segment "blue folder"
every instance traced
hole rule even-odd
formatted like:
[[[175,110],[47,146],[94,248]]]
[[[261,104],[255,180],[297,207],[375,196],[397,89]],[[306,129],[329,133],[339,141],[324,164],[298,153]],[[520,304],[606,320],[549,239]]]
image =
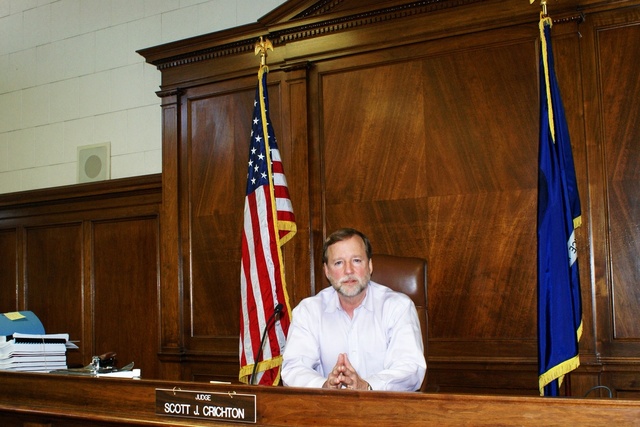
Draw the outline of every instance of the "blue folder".
[[[20,319],[12,320],[3,314],[0,314],[0,336],[9,336],[15,333],[32,334],[45,334],[45,329],[38,317],[32,311],[20,311],[19,313],[25,317]]]

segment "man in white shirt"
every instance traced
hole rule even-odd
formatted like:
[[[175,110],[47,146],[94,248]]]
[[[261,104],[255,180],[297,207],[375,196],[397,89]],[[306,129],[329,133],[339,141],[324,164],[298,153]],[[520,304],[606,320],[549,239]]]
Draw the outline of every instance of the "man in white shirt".
[[[424,357],[422,336],[415,306],[409,297],[370,280],[373,269],[371,244],[365,234],[349,228],[336,231],[325,241],[323,253],[324,272],[332,286],[323,290],[316,295],[305,299],[294,309],[283,356],[282,377],[286,386],[343,389],[414,391],[419,389],[426,372],[426,361]]]

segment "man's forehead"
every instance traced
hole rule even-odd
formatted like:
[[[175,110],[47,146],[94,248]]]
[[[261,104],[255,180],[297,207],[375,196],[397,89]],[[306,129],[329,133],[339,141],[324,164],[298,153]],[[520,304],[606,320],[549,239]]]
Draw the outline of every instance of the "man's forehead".
[[[366,256],[366,250],[364,242],[359,236],[355,235],[347,239],[337,242],[332,245],[328,247],[327,251],[330,258],[334,256],[341,256],[346,253],[350,255],[362,255]]]

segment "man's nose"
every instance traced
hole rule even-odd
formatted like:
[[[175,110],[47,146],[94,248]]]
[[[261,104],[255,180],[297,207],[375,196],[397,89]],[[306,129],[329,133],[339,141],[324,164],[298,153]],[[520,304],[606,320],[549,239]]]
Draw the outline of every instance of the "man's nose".
[[[354,271],[354,267],[352,263],[350,262],[346,262],[345,265],[345,273],[349,274]]]

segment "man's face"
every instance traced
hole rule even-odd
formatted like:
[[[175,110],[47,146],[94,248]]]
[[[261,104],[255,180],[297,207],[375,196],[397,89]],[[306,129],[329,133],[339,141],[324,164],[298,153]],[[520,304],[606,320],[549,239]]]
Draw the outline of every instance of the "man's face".
[[[324,266],[324,272],[329,281],[336,291],[342,295],[348,297],[353,297],[358,295],[365,290],[371,276],[372,270],[372,265],[371,260],[367,258],[364,242],[359,236],[353,236],[350,238],[336,243],[327,248],[327,262]]]

